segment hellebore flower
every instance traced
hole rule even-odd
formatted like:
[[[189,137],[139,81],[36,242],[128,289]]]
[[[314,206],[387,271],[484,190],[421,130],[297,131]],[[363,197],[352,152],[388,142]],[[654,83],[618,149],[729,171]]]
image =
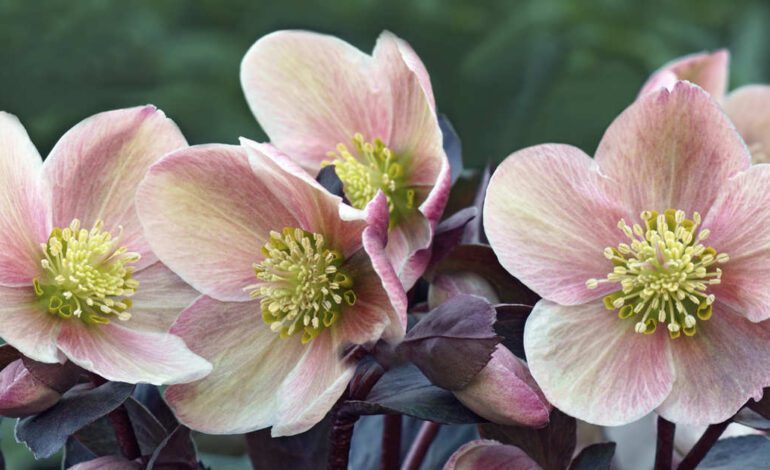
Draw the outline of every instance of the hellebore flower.
[[[65,358],[107,379],[124,382],[173,383],[199,379],[210,370],[210,364],[191,352],[180,338],[167,333],[177,314],[194,299],[194,291],[156,260],[144,238],[133,204],[135,189],[149,166],[167,152],[187,145],[175,124],[152,106],[100,113],[85,120],[63,135],[44,163],[18,119],[0,112],[0,261],[0,336],[26,356],[44,363],[63,362]]]
[[[454,391],[455,396],[466,406],[480,416],[494,423],[506,425],[519,425],[539,427],[548,424],[551,407],[531,375],[525,363],[514,356],[505,346],[498,344],[489,362],[464,389]]]
[[[722,105],[723,109],[730,118],[748,146],[751,153],[753,163],[770,163],[770,86],[757,84],[742,86],[727,94],[729,70],[729,53],[726,49],[714,52],[694,54],[677,59],[665,65],[651,76],[643,86],[640,96],[662,87],[670,88],[678,80],[688,80],[700,86]]]
[[[406,42],[387,32],[381,34],[371,57],[336,37],[301,31],[279,31],[260,38],[246,54],[241,65],[241,82],[250,108],[274,145],[295,160],[313,176],[327,165],[333,165],[342,183],[346,198],[355,208],[363,209],[380,190],[387,197],[390,214],[390,230],[386,251],[404,287],[409,289],[422,274],[429,260],[433,230],[444,209],[451,183],[449,163],[442,146],[442,135],[437,119],[433,94],[428,73],[417,55]]]
[[[479,439],[465,444],[452,454],[444,466],[444,470],[494,470],[498,469],[535,470],[541,470],[541,467],[522,450],[515,446],[503,444],[493,440]]]
[[[702,89],[685,81],[641,97],[611,123],[598,147],[594,160],[572,146],[549,144],[524,149],[508,157],[493,175],[485,203],[485,230],[502,266],[542,297],[527,320],[523,340],[530,370],[548,400],[556,407],[577,418],[599,425],[627,424],[654,410],[670,421],[691,424],[717,423],[733,415],[749,398],[761,398],[763,387],[770,385],[770,321],[770,277],[770,191],[770,165],[752,165],[744,142],[716,103]]]
[[[59,401],[61,394],[33,376],[23,363],[23,359],[17,359],[6,366],[0,373],[0,416],[9,417],[20,417],[35,414],[48,409]]]
[[[203,295],[181,314],[172,331],[185,339],[192,349],[212,362],[215,370],[202,381],[168,388],[166,398],[180,420],[191,428],[210,433],[242,433],[272,426],[273,436],[301,433],[322,419],[346,388],[356,365],[342,358],[349,346],[377,341],[382,335],[396,341],[404,335],[406,316],[405,294],[384,252],[388,216],[386,199],[381,195],[363,212],[346,205],[310,178],[305,171],[270,146],[244,140],[241,146],[213,145],[193,147],[174,152],[152,167],[137,194],[137,205],[148,239],[159,258]]]

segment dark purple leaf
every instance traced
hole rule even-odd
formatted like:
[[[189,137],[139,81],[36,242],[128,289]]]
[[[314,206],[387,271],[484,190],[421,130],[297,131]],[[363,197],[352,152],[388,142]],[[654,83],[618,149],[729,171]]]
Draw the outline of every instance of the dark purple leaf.
[[[21,353],[13,347],[8,344],[3,344],[0,348],[0,370],[4,369],[7,365],[16,360],[22,357]]]
[[[463,169],[461,140],[460,139],[446,115],[439,113],[437,116],[439,125],[443,136],[443,147],[451,168],[451,183],[454,184],[459,177]]]
[[[755,429],[766,431],[770,431],[770,419],[766,418],[760,414],[747,407],[743,407],[733,418],[733,421]]]
[[[15,431],[17,441],[25,443],[37,459],[51,456],[64,446],[69,436],[101,417],[106,415],[122,404],[129,396],[134,386],[130,384],[114,382],[108,382],[95,388],[76,387],[68,391],[56,405],[39,414],[20,419],[17,423]]]
[[[705,470],[730,470],[734,469],[749,470],[767,469],[770,465],[770,440],[766,436],[753,435],[730,438],[720,439],[711,449],[697,468]]]
[[[68,468],[79,463],[90,461],[98,457],[110,455],[119,455],[120,453],[114,431],[108,417],[103,417],[79,430],[67,439],[64,451],[63,467]]]
[[[483,422],[483,420],[461,404],[450,391],[434,386],[413,364],[406,364],[387,371],[373,388],[365,400],[354,400],[346,401],[343,406],[346,412],[360,415],[391,414],[395,413],[408,415],[419,419],[432,421],[445,424],[463,424]]]
[[[570,462],[576,446],[576,420],[555,409],[551,413],[549,425],[543,428],[537,429],[515,426],[506,426],[494,424],[483,424],[479,426],[480,434],[484,438],[497,440],[502,443],[516,446],[523,450],[534,460],[546,470],[561,470],[567,468]]]
[[[761,400],[757,402],[753,400],[749,400],[746,406],[757,413],[766,418],[770,420],[770,388],[765,388],[763,396]]]
[[[197,458],[197,451],[193,442],[190,429],[180,425],[161,443],[152,455],[147,465],[147,470],[197,470],[201,468]]]
[[[583,449],[570,465],[570,470],[609,470],[613,459],[617,443],[611,442],[592,444]]]
[[[334,165],[329,165],[321,169],[316,179],[319,184],[324,187],[327,191],[344,199],[345,198],[342,181],[337,176]]]
[[[133,397],[129,397],[124,404],[141,450],[141,455],[151,455],[167,436],[167,431],[159,421],[154,417],[150,411]]]
[[[69,361],[62,364],[51,364],[39,362],[23,356],[22,359],[25,367],[33,377],[44,384],[48,387],[60,393],[64,393],[75,385],[79,380],[83,371],[80,367]]]
[[[302,470],[317,467],[319,462],[327,462],[329,450],[329,434],[331,426],[331,420],[328,416],[305,433],[293,436],[272,438],[270,434],[270,429],[266,429],[249,433],[245,435],[249,456],[254,468],[279,468],[283,470]]]
[[[458,245],[443,259],[433,266],[426,276],[429,280],[435,275],[442,273],[465,272],[475,273],[490,283],[495,289],[501,302],[506,303],[533,305],[541,298],[511,275],[500,265],[495,254],[488,245]]]
[[[435,231],[434,235],[430,265],[434,265],[448,255],[460,242],[465,231],[465,227],[477,217],[479,213],[475,207],[467,207],[455,213],[451,216],[439,223]]]
[[[162,424],[168,434],[175,429],[180,424],[171,410],[163,399],[157,386],[146,384],[138,384],[135,389],[133,395],[136,400],[149,410],[154,417]]]
[[[461,242],[464,244],[485,244],[487,241],[483,228],[483,206],[486,194],[487,187],[491,176],[491,171],[489,166],[487,165],[481,174],[477,188],[473,206],[477,209],[477,217],[475,218],[466,225]]]
[[[398,347],[398,351],[411,361],[436,385],[451,390],[458,390],[467,386],[489,361],[496,346],[500,341],[493,328],[496,316],[494,307],[482,298],[470,295],[457,295],[424,316],[420,322],[411,329]]]
[[[523,334],[526,320],[532,309],[532,306],[517,304],[500,304],[495,306],[497,314],[497,320],[495,324],[495,332],[502,337],[502,344],[507,348],[515,355],[526,360],[523,342]]]

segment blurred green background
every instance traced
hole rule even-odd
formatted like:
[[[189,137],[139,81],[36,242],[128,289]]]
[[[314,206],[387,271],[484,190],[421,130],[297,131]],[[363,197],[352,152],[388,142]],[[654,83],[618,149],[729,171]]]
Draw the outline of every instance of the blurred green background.
[[[608,123],[631,102],[648,74],[670,59],[692,52],[728,47],[732,53],[731,86],[770,81],[770,6],[764,1],[689,0],[676,2],[452,0],[380,0],[307,2],[250,0],[60,1],[0,0],[0,109],[19,115],[43,156],[64,132],[86,116],[108,109],[154,103],[177,122],[191,143],[221,142],[236,143],[238,137],[265,138],[243,99],[238,76],[241,57],[259,36],[281,28],[304,28],[335,34],[369,52],[380,30],[389,29],[411,43],[429,69],[440,110],[450,117],[463,141],[466,165],[477,166],[501,160],[513,150],[541,142],[563,142],[578,145],[591,154]],[[34,468],[22,449],[12,443],[9,419],[3,425],[2,447],[14,469]],[[242,459],[235,464],[211,463],[215,468],[234,468],[246,465]]]

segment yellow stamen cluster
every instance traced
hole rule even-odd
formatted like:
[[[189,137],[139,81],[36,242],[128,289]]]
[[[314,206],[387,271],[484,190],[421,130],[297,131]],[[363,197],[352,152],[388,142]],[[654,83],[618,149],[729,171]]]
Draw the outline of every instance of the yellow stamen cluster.
[[[640,215],[645,225],[635,224],[629,227],[623,219],[617,225],[629,239],[630,243],[620,243],[617,248],[607,247],[603,254],[615,265],[613,270],[604,280],[590,279],[585,284],[590,289],[596,288],[602,283],[619,283],[621,289],[604,297],[604,304],[610,310],[618,310],[618,316],[624,319],[640,316],[635,326],[635,332],[651,334],[655,331],[658,323],[665,323],[671,338],[678,338],[683,331],[687,337],[696,334],[696,318],[704,321],[710,318],[715,296],[708,293],[708,286],[720,283],[722,271],[715,265],[727,262],[730,258],[724,253],[718,254],[714,248],[703,245],[710,233],[708,229],[698,230],[701,220],[700,213],[693,213],[692,220],[686,219],[684,211],[669,209],[662,214],[647,210]]]
[[[118,247],[120,236],[113,238],[109,232],[103,230],[103,222],[99,219],[90,230],[81,227],[79,219],[75,219],[65,229],[55,228],[50,235],[47,243],[41,244],[44,256],[41,261],[44,275],[33,280],[34,291],[49,313],[65,319],[75,317],[87,324],[107,324],[113,316],[122,321],[130,319],[131,298],[140,284],[132,278],[133,268],[130,264],[137,262],[141,258],[138,253],[128,251],[126,247]]]
[[[323,165],[334,165],[337,174],[344,186],[344,191],[347,198],[354,207],[362,209],[376,196],[378,190],[382,190],[388,200],[392,224],[398,215],[415,207],[415,190],[406,186],[405,165],[396,156],[379,138],[371,142],[366,141],[361,133],[356,133],[353,138],[353,151],[349,150],[347,146],[341,143],[337,145],[336,151],[331,151],[327,155],[332,161],[324,161]]]
[[[259,263],[254,264],[256,277],[262,282],[246,287],[253,298],[261,298],[262,317],[272,330],[280,333],[281,337],[288,337],[302,331],[301,343],[307,343],[317,336],[323,329],[331,327],[338,319],[346,306],[353,306],[356,301],[356,295],[352,289],[354,280],[340,269],[344,261],[342,253],[326,246],[324,238],[321,234],[308,232],[298,228],[284,228],[282,233],[271,231],[270,238],[262,249],[265,258]]]

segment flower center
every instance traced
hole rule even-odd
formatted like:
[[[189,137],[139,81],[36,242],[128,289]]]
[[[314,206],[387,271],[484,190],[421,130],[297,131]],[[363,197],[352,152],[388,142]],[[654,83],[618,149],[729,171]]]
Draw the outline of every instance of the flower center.
[[[391,226],[396,223],[400,216],[415,207],[415,190],[406,185],[405,165],[380,139],[376,139],[372,142],[365,141],[361,133],[356,133],[352,139],[353,145],[352,153],[343,143],[338,144],[335,151],[328,152],[328,157],[333,160],[323,162],[323,166],[334,165],[337,174],[343,184],[346,197],[354,207],[362,209],[374,198],[378,190],[382,190],[388,200]]]
[[[123,322],[130,319],[131,298],[140,283],[132,278],[134,268],[129,265],[141,259],[138,253],[128,251],[126,247],[118,247],[120,236],[113,238],[109,232],[102,230],[104,221],[98,220],[90,230],[81,228],[79,219],[75,219],[65,229],[53,228],[47,243],[41,244],[44,256],[41,261],[43,272],[42,276],[33,280],[34,293],[46,307],[49,313],[66,319],[74,316],[87,324],[107,324],[113,315]]]
[[[691,220],[685,218],[684,211],[669,209],[662,214],[652,211],[645,211],[641,215],[645,228],[638,224],[629,227],[622,218],[617,225],[630,240],[630,244],[621,243],[615,248],[609,247],[604,250],[605,257],[612,261],[614,268],[604,280],[590,279],[585,284],[591,290],[606,282],[620,284],[620,289],[604,297],[604,304],[610,310],[617,310],[620,318],[639,318],[634,328],[637,333],[653,334],[658,323],[666,323],[670,336],[677,339],[683,331],[689,337],[696,333],[696,318],[704,321],[710,318],[715,295],[707,293],[709,285],[720,284],[722,270],[714,265],[727,262],[729,258],[726,253],[717,254],[714,248],[703,245],[710,233],[708,229],[698,230],[701,220],[700,213],[694,212]]]
[[[345,306],[353,306],[356,301],[356,295],[352,289],[354,280],[340,269],[345,259],[339,251],[326,247],[322,234],[308,232],[298,228],[284,228],[281,234],[273,231],[262,249],[265,258],[259,263],[254,264],[256,277],[262,282],[246,287],[253,298],[260,297],[263,321],[284,338],[302,332],[302,344],[309,342],[325,329],[330,327],[338,320]]]

